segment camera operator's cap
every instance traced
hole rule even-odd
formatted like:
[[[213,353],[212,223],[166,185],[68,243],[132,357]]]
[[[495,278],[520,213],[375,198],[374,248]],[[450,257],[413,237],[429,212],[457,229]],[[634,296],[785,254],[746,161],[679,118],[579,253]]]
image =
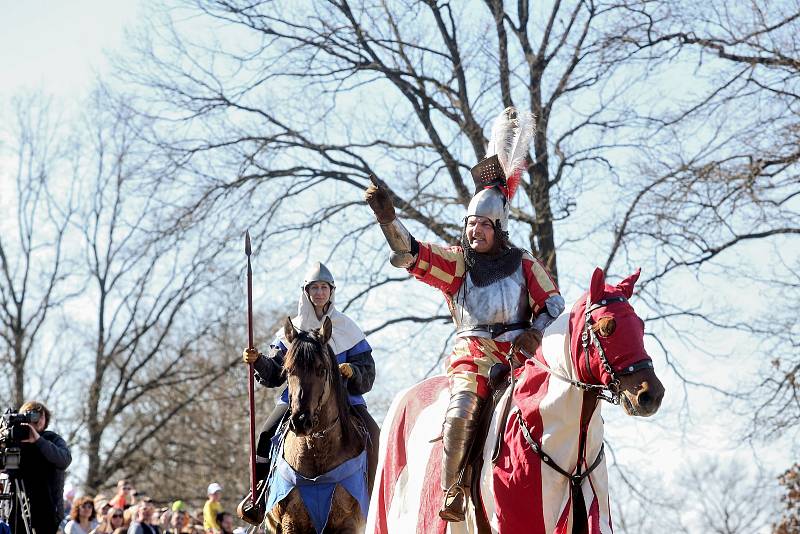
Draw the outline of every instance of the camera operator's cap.
[[[181,500],[177,500],[172,503],[171,510],[174,512],[184,512],[186,511],[186,507],[185,503]]]
[[[208,488],[207,494],[210,495],[215,494],[213,493],[221,492],[223,488],[220,484],[219,484],[215,482],[209,485]]]

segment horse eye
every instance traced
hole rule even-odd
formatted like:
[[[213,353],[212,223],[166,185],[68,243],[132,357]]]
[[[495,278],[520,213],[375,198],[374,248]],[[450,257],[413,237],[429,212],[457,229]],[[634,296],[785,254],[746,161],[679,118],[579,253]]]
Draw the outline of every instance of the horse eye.
[[[613,318],[609,317],[602,317],[592,326],[593,330],[601,337],[607,337],[613,334],[615,330],[616,326],[616,322]]]

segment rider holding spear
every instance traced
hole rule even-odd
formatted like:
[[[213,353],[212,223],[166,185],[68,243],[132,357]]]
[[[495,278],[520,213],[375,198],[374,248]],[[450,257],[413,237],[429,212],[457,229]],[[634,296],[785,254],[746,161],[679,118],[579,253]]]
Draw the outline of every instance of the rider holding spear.
[[[450,399],[443,428],[444,449],[441,481],[445,499],[439,514],[445,521],[464,521],[468,481],[463,480],[464,462],[477,425],[480,409],[489,394],[487,379],[489,370],[494,363],[505,363],[510,352],[523,361],[520,349],[533,355],[540,344],[544,329],[564,310],[564,302],[556,285],[541,263],[528,252],[509,243],[508,228],[509,204],[526,166],[526,159],[534,125],[533,115],[508,108],[495,119],[486,158],[470,170],[476,185],[476,192],[467,209],[460,244],[448,247],[417,241],[397,218],[389,195],[382,183],[373,177],[365,196],[392,251],[391,264],[406,270],[417,279],[442,291],[455,324],[457,337],[447,365]]]
[[[361,419],[367,432],[369,490],[374,479],[380,429],[368,411],[363,395],[372,389],[376,373],[372,350],[362,331],[352,319],[336,309],[334,302],[336,287],[333,275],[322,262],[314,262],[306,273],[301,288],[296,316],[291,319],[294,327],[299,330],[309,331],[321,327],[327,317],[331,320],[332,332],[329,344],[339,363],[339,371],[346,384],[352,409]],[[286,378],[283,369],[283,361],[289,345],[284,338],[284,329],[279,329],[267,355],[261,354],[251,344],[243,353],[243,361],[254,369],[255,379],[264,386],[274,388],[286,384]],[[271,439],[289,407],[288,391],[285,387],[278,401],[262,427],[256,448],[257,478],[263,480],[267,479]],[[264,513],[262,500],[254,506],[247,506],[244,500],[240,505],[240,517],[253,524],[260,524]],[[250,501],[252,497],[248,496],[245,500]]]

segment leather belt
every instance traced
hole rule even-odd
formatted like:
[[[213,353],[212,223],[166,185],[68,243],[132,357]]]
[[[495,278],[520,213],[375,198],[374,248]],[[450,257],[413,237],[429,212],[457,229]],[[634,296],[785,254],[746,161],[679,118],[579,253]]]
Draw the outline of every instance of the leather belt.
[[[461,326],[457,330],[457,334],[476,331],[489,333],[493,339],[509,331],[525,329],[530,328],[531,324],[528,320],[524,322],[510,323],[496,323],[490,324],[468,325]]]

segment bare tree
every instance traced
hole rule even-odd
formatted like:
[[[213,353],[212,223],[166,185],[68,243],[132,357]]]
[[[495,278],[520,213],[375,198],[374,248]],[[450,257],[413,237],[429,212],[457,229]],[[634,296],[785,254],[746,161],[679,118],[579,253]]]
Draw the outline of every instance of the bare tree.
[[[622,47],[606,48],[608,22],[624,11],[623,5],[588,2],[558,3],[543,9],[521,2],[513,10],[496,1],[460,5],[430,1],[374,4],[337,1],[307,3],[203,1],[188,3],[186,10],[203,12],[205,24],[237,35],[211,43],[195,38],[203,34],[180,27],[181,9],[175,9],[157,22],[161,32],[141,39],[140,55],[121,69],[126,78],[153,90],[133,104],[171,126],[154,130],[158,142],[172,151],[171,162],[201,177],[184,206],[185,219],[241,203],[263,205],[261,221],[275,238],[284,239],[286,234],[315,235],[324,225],[347,219],[351,234],[336,245],[360,236],[371,226],[359,199],[371,172],[384,177],[403,216],[414,223],[415,231],[450,242],[458,240],[464,208],[473,192],[468,169],[484,156],[488,123],[503,107],[513,105],[533,111],[538,121],[529,170],[513,210],[527,244],[557,276],[554,222],[570,215],[585,175],[607,167],[603,152],[618,143],[610,134],[619,128],[626,112],[620,98],[624,91],[605,85],[628,52]],[[174,136],[176,123],[180,132],[205,132],[191,138]],[[602,98],[583,99],[579,111],[573,108],[583,96],[602,93]],[[370,283],[384,284],[385,276]]]
[[[798,38],[800,23],[798,2],[729,4],[715,1],[700,4],[656,1],[630,5],[628,18],[637,27],[616,40],[635,43],[639,50],[631,56],[651,66],[651,72],[654,90],[652,110],[641,118],[650,139],[636,167],[643,179],[626,181],[630,192],[615,216],[613,245],[605,264],[639,262],[650,266],[641,292],[655,310],[649,319],[667,323],[662,330],[680,332],[690,345],[703,348],[709,331],[740,332],[741,339],[753,341],[733,349],[733,357],[746,358],[750,350],[766,364],[761,367],[762,381],[744,379],[731,388],[717,388],[747,400],[739,409],[754,421],[749,436],[770,437],[792,431],[800,418],[796,381],[800,363],[797,343],[798,320],[789,312],[800,293],[797,248],[800,231],[800,115]],[[699,286],[738,287],[739,296],[681,292],[687,278],[696,279]],[[675,94],[675,80],[682,80],[686,90]],[[673,287],[681,297],[670,297]]]
[[[615,485],[618,491],[615,499],[616,517],[615,527],[626,533],[647,530],[686,533],[705,532],[719,534],[743,534],[766,531],[775,516],[778,507],[776,484],[763,470],[755,470],[739,460],[728,461],[708,456],[696,458],[686,463],[678,470],[674,483],[667,486],[657,479],[645,476],[635,479],[629,479],[632,475],[623,467],[616,465],[612,471],[614,478],[622,478],[621,483]]]
[[[10,165],[0,176],[4,218],[0,226],[0,340],[2,344],[0,355],[0,373],[8,386],[0,396],[0,402],[20,406],[32,390],[42,393],[48,391],[48,381],[60,375],[40,376],[36,387],[32,387],[31,363],[34,359],[40,368],[47,368],[49,360],[42,341],[44,327],[52,311],[60,307],[71,294],[71,287],[66,283],[71,271],[65,252],[69,224],[74,212],[73,171],[69,157],[67,133],[58,127],[58,117],[51,112],[49,99],[40,94],[31,94],[13,99],[12,106],[15,114],[12,131],[7,132],[3,157]]]
[[[95,95],[96,106],[87,118],[87,167],[94,173],[85,179],[80,224],[90,285],[85,305],[91,312],[88,339],[94,338],[89,348],[82,402],[87,460],[86,487],[96,490],[114,475],[124,470],[133,454],[157,439],[162,428],[200,393],[228,370],[227,356],[206,354],[203,344],[224,317],[224,287],[234,281],[220,254],[225,244],[207,241],[202,233],[159,232],[159,212],[153,199],[163,192],[146,181],[155,152],[140,141],[137,132],[144,125],[133,120],[102,90]],[[199,356],[210,357],[211,366],[196,365]]]
[[[247,222],[263,229],[265,248],[299,241],[306,254],[318,240],[348,259],[348,280],[362,285],[350,308],[357,314],[370,290],[386,291],[403,278],[382,268],[383,246],[375,241],[376,228],[361,203],[361,192],[371,172],[384,178],[401,213],[417,237],[456,242],[470,189],[467,169],[483,156],[487,123],[500,108],[511,104],[533,111],[539,120],[529,171],[512,209],[513,231],[557,274],[555,227],[561,232],[558,252],[573,261],[596,256],[612,275],[635,264],[644,266],[640,291],[650,331],[666,362],[687,387],[695,385],[743,398],[751,387],[753,396],[738,410],[752,412],[753,399],[764,401],[758,420],[796,429],[796,349],[777,358],[769,351],[796,337],[797,322],[790,314],[776,323],[766,300],[758,306],[730,293],[707,299],[706,286],[749,285],[754,298],[775,292],[787,311],[796,292],[797,257],[791,253],[798,233],[797,124],[797,1],[768,8],[760,2],[731,6],[724,2],[556,2],[541,4],[491,1],[455,4],[427,1],[371,4],[341,0],[301,3],[196,0],[168,4],[141,38],[135,59],[120,63],[120,75],[139,86],[129,100],[133,108],[155,120],[149,137],[167,152],[169,166],[195,178],[175,209],[182,226],[214,214],[250,212]],[[720,351],[732,361],[752,351],[769,356],[762,383],[740,381],[732,387],[714,384],[715,378],[688,376],[669,339],[676,337],[696,351],[713,352],[705,345],[708,331],[740,334],[754,344]],[[410,312],[389,305],[372,314],[382,318],[370,331],[447,316],[422,297]]]
[[[195,506],[202,506],[207,485],[213,481],[223,484],[225,508],[232,511],[249,488],[249,447],[248,402],[246,369],[233,347],[242,346],[246,336],[243,321],[236,324],[222,324],[208,340],[206,348],[209,353],[220,355],[219,361],[212,362],[203,357],[188,357],[192,365],[217,378],[199,391],[190,384],[177,384],[153,393],[151,400],[164,411],[174,406],[176,398],[192,398],[189,402],[157,432],[157,437],[134,451],[125,459],[124,474],[136,480],[136,486],[158,501],[167,502],[179,498]],[[276,392],[259,387],[257,391],[256,415],[262,418],[270,411]],[[271,333],[273,329],[259,330],[263,334]],[[271,321],[259,320],[258,324],[271,324]],[[225,369],[224,375],[216,372]],[[133,419],[132,424],[140,424]],[[255,424],[260,425],[258,417]]]
[[[546,4],[402,2],[373,4],[333,0],[303,4],[198,0],[165,7],[140,43],[136,59],[120,65],[120,74],[143,89],[129,99],[134,108],[155,119],[151,138],[168,152],[170,165],[197,178],[175,212],[184,225],[211,214],[251,211],[249,222],[262,227],[268,247],[299,239],[309,248],[319,239],[350,259],[348,276],[364,288],[355,299],[403,279],[379,269],[382,247],[366,237],[375,227],[359,201],[368,174],[383,176],[400,211],[418,237],[456,242],[469,192],[468,168],[483,156],[486,126],[498,109],[511,104],[533,111],[539,120],[528,174],[512,207],[516,231],[557,276],[555,228],[562,220],[561,254],[602,258],[608,272],[642,264],[645,274],[639,290],[650,311],[647,318],[664,359],[687,385],[709,385],[707,379],[685,376],[679,358],[671,357],[668,337],[678,331],[687,343],[704,351],[702,329],[739,332],[759,340],[781,339],[782,327],[766,324],[750,305],[730,313],[737,299],[703,300],[703,286],[741,277],[766,292],[798,268],[790,248],[798,233],[797,185],[796,54],[797,19],[793,1],[769,10],[757,2],[733,8],[721,1],[702,6],[669,2],[557,2]],[[373,330],[447,316],[421,298],[411,313],[391,309]],[[797,362],[790,356],[782,358],[779,372],[766,378],[790,400]],[[767,273],[759,261],[743,267],[742,257],[765,246],[776,247]],[[577,202],[602,190],[602,200],[585,213],[576,212]],[[683,79],[693,89],[681,98],[675,79]],[[697,291],[684,291],[687,277],[695,277]],[[788,318],[788,336],[793,338],[797,323]]]

